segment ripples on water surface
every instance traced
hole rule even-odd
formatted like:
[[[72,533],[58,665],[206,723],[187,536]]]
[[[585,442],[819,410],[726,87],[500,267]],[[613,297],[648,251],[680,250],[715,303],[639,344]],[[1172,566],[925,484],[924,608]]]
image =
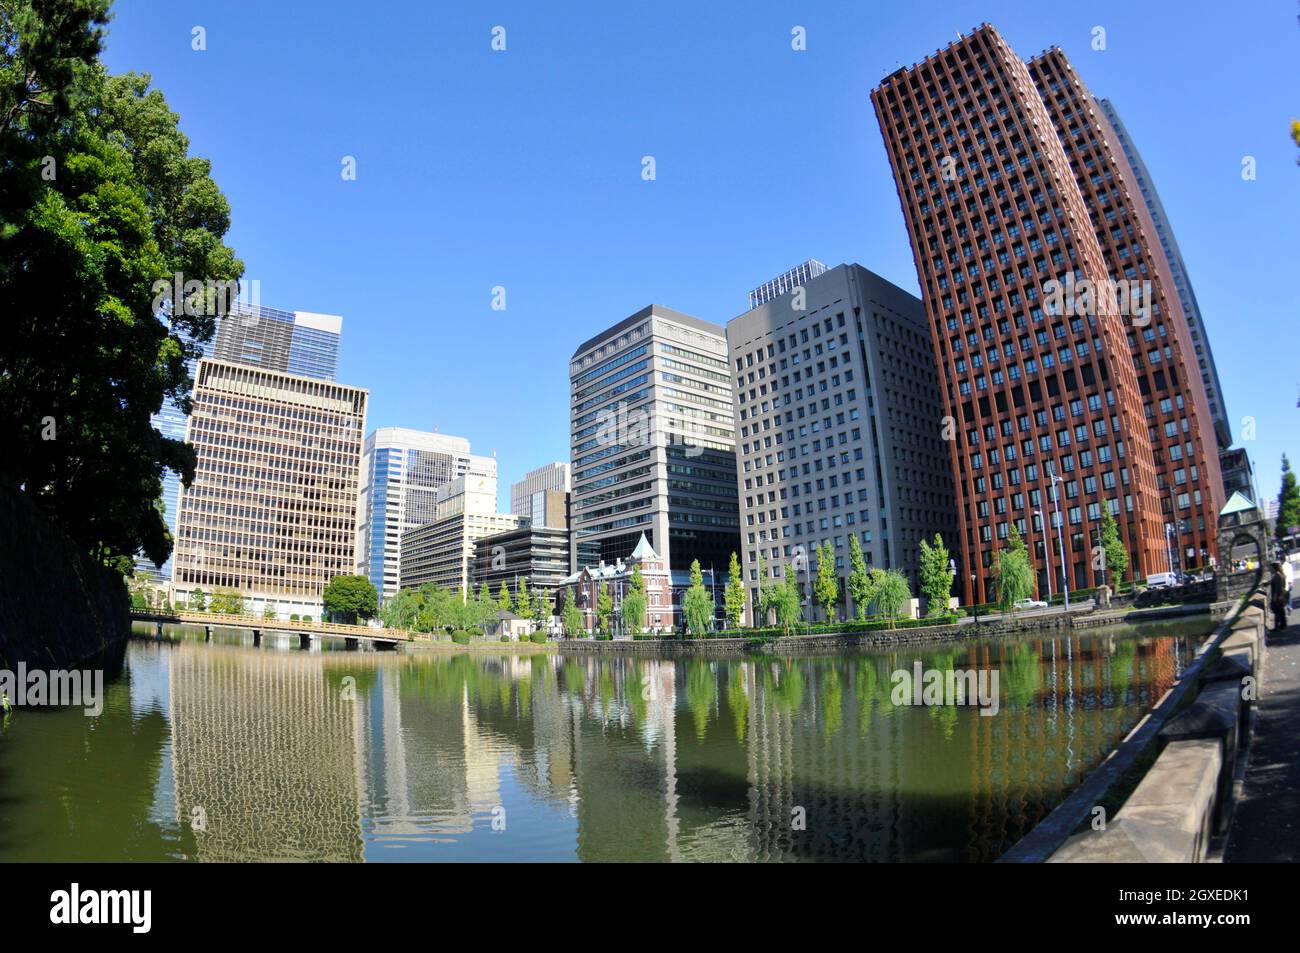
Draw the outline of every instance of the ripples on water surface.
[[[984,861],[996,858],[1057,804],[1174,682],[1210,625],[1203,620],[1073,635],[884,650],[812,658],[664,661],[597,655],[580,656],[300,651],[287,640],[203,642],[201,633],[175,628],[168,641],[132,640],[98,718],[73,710],[20,712],[0,737],[0,860],[743,860]],[[926,668],[998,669],[1002,710],[982,718],[974,707],[894,707],[891,674],[920,659]],[[806,815],[806,830],[791,830],[796,808]]]

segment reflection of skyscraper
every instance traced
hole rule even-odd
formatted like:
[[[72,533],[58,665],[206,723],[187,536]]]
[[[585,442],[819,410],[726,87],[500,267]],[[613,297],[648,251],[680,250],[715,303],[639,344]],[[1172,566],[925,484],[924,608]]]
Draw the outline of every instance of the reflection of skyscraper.
[[[326,679],[319,654],[230,651],[183,643],[173,647],[169,659],[169,697],[178,823],[193,828],[198,861],[277,860],[312,861],[361,861],[363,853],[356,757],[357,740],[354,703],[344,698],[343,684]]]

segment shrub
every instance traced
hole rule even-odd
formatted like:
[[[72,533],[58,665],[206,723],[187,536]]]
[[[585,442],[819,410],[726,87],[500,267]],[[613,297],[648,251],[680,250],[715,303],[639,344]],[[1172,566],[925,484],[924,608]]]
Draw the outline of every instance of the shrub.
[[[289,621],[296,622],[300,621],[300,616],[295,613],[289,616]]]
[[[310,615],[302,615],[302,622],[309,623],[313,622],[313,617]]]
[[[464,630],[454,630],[451,634],[451,638],[454,643],[461,645],[465,645],[469,644],[471,640],[471,636],[469,632]]]
[[[545,644],[547,641],[547,634],[542,631],[534,631],[530,637],[531,641],[535,644]]]
[[[507,643],[511,641],[510,636],[504,633],[500,637],[500,642]]]

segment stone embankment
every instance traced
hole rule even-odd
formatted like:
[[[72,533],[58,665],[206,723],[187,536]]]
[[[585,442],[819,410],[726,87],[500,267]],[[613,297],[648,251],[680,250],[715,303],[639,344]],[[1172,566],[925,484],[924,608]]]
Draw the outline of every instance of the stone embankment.
[[[0,601],[0,669],[16,670],[21,661],[30,669],[66,670],[123,642],[129,634],[129,598],[122,576],[98,564],[33,506],[21,492],[0,487]]]

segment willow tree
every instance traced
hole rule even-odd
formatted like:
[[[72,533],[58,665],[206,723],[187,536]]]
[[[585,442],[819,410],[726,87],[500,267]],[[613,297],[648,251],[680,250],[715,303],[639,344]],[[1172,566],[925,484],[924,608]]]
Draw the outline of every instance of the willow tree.
[[[996,554],[993,569],[999,605],[1003,610],[1011,609],[1017,602],[1028,597],[1032,590],[1033,575],[1025,545],[1015,525],[1011,525],[1007,546]]]

